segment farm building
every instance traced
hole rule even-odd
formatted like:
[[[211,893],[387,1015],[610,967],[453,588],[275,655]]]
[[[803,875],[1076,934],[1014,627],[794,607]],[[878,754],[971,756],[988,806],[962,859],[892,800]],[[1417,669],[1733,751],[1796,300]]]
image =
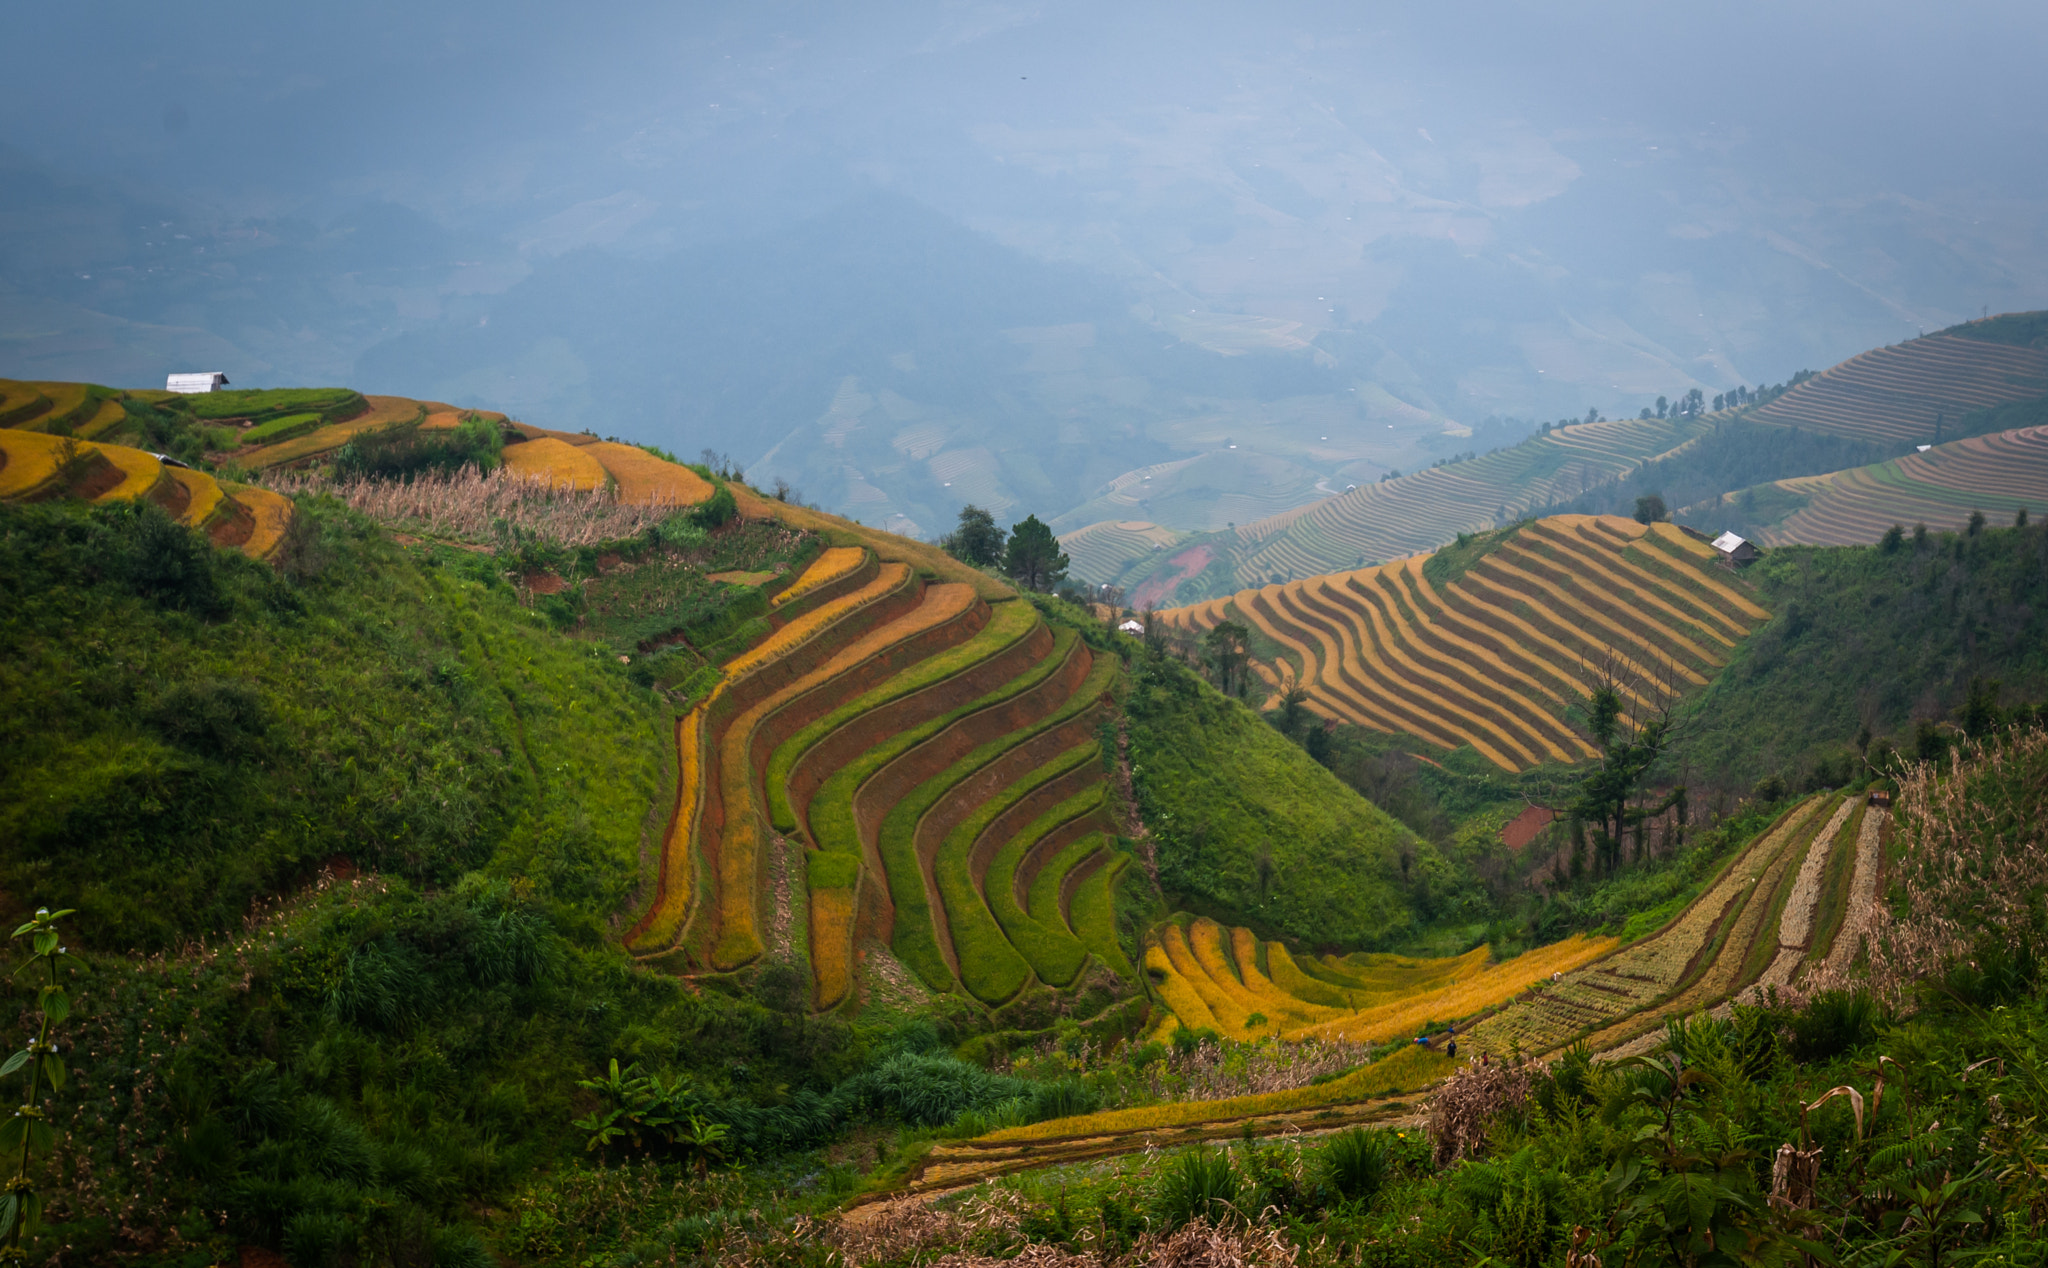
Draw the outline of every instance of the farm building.
[[[1735,564],[1745,564],[1759,557],[1760,553],[1753,544],[1731,531],[1726,531],[1712,541],[1712,546]]]
[[[167,376],[166,391],[184,394],[204,394],[228,386],[228,380],[224,372],[194,372],[190,373],[174,373]]]
[[[1123,633],[1135,636],[1142,636],[1145,631],[1144,625],[1136,619],[1127,619],[1118,625],[1118,630]]]

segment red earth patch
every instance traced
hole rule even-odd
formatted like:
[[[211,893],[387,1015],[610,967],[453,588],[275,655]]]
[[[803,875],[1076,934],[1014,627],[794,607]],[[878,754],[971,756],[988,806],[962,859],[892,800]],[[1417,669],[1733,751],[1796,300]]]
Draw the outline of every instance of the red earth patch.
[[[1557,811],[1544,806],[1529,806],[1514,819],[1504,826],[1502,833],[1503,842],[1509,849],[1520,850],[1535,840],[1542,829],[1559,817]]]
[[[1163,600],[1169,600],[1180,584],[1199,575],[1214,560],[1214,551],[1209,545],[1199,545],[1181,553],[1168,560],[1167,571],[1155,575],[1142,584],[1131,598],[1130,605],[1136,610],[1141,611],[1156,607]],[[1178,570],[1178,575],[1172,575],[1171,570]]]

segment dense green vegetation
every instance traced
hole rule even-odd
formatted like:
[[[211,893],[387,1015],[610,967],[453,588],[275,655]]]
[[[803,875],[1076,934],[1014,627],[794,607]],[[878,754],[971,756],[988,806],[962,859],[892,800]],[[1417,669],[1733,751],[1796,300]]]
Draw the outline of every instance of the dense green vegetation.
[[[1697,781],[1742,788],[1775,774],[1800,786],[1815,777],[1826,783],[1847,782],[1849,764],[1877,739],[1911,751],[1916,722],[1944,718],[1966,702],[1972,679],[1998,680],[2008,702],[2048,698],[2048,527],[2036,524],[1967,534],[1906,535],[1887,545],[1848,548],[1778,547],[1747,571],[1776,616],[1738,649],[1727,668],[1693,699],[1671,763]]]
[[[306,546],[289,575],[215,549],[150,506],[0,506],[0,836],[0,892],[80,910],[65,936],[95,971],[71,983],[77,1005],[59,1032],[75,1079],[52,1111],[67,1144],[43,1245],[69,1244],[88,1261],[121,1252],[168,1263],[219,1263],[240,1244],[283,1250],[293,1263],[486,1263],[474,1212],[509,1208],[581,1156],[590,1134],[570,1122],[619,1110],[636,1136],[605,1147],[607,1158],[791,1160],[866,1123],[926,1130],[979,1108],[1030,1121],[1036,1090],[946,1055],[966,1034],[943,1005],[902,1035],[901,1013],[883,1009],[861,1023],[809,1017],[803,977],[780,965],[698,986],[632,966],[615,939],[641,880],[643,842],[662,827],[670,703],[634,681],[606,644],[562,635],[485,556],[455,549],[404,548],[334,503],[303,499]],[[658,1079],[661,1107],[626,1105],[603,1073],[616,1058],[624,1080]],[[524,1221],[483,1230],[508,1251],[547,1241]]]
[[[0,829],[11,845],[0,861],[0,888],[89,911],[86,938],[104,946],[156,948],[233,925],[257,898],[312,877],[331,858],[425,885],[445,884],[491,860],[574,903],[617,904],[634,882],[642,823],[660,784],[660,709],[596,649],[550,636],[480,556],[407,556],[364,521],[308,503],[314,565],[296,584],[171,523],[152,507],[0,507]]]
[[[1357,1129],[1333,1136],[1191,1148],[1109,1166],[1074,1166],[1028,1174],[947,1200],[956,1217],[904,1228],[859,1263],[930,1261],[954,1246],[1005,1257],[1033,1245],[1154,1259],[1172,1234],[1223,1241],[1236,1262],[1276,1263],[1289,1247],[1303,1264],[1396,1266],[1557,1265],[1569,1248],[1640,1267],[1818,1262],[1853,1264],[2039,1263],[2047,1192],[2039,1172],[2048,1086],[2039,1040],[2048,1032],[2048,1007],[2022,989],[1941,1001],[1908,1019],[1885,1015],[1862,996],[1827,996],[1804,1008],[1738,1008],[1728,1021],[1703,1017],[1668,1031],[1655,1054],[1603,1066],[1576,1052],[1542,1071],[1473,1068],[1446,1093],[1449,1122],[1426,1131]],[[1773,1185],[1779,1147],[1815,1151],[1812,1183]],[[1853,1088],[1862,1107],[1843,1095],[1815,1102],[1834,1087]]]
[[[1327,772],[1240,702],[1225,697],[1157,646],[1132,651],[1126,709],[1133,785],[1144,819],[1157,838],[1158,882],[1169,900],[1190,910],[1306,946],[1376,947],[1397,941],[1412,930],[1442,863],[1434,848]]]

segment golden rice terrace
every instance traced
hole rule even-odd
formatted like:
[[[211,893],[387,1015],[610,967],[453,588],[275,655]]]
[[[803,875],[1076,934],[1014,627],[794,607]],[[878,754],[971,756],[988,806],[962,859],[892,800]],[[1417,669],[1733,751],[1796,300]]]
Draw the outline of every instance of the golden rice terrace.
[[[1667,682],[1681,692],[1702,686],[1726,663],[1735,646],[1770,615],[1709,544],[1668,523],[1648,526],[1616,517],[1558,516],[1486,535],[1433,563],[1423,557],[1269,586],[1157,614],[1165,628],[1199,636],[1227,619],[1251,630],[1256,672],[1276,693],[1301,687],[1308,707],[1322,716],[1452,749],[1467,745],[1506,770],[1594,757],[1592,743],[1570,717],[1607,665],[1619,666],[1637,703],[1652,704],[1650,683]]]

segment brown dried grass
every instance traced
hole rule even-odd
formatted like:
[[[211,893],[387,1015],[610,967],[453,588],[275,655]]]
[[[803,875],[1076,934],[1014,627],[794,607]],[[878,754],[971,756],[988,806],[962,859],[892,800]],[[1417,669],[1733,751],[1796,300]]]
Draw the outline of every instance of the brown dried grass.
[[[355,478],[338,480],[312,472],[276,471],[265,476],[266,485],[288,495],[304,492],[330,495],[390,528],[432,537],[492,545],[513,528],[545,544],[564,547],[588,546],[635,536],[665,519],[675,507],[627,504],[601,489],[572,489],[547,479],[525,477],[505,468],[487,474],[468,466],[454,474],[423,474],[408,482]]]
[[[1435,1163],[1440,1169],[1464,1158],[1478,1157],[1483,1153],[1491,1126],[1504,1115],[1518,1110],[1527,1102],[1533,1082],[1533,1068],[1525,1063],[1480,1061],[1467,1064],[1446,1080],[1430,1098],[1427,1111],[1427,1129],[1433,1141]]]

